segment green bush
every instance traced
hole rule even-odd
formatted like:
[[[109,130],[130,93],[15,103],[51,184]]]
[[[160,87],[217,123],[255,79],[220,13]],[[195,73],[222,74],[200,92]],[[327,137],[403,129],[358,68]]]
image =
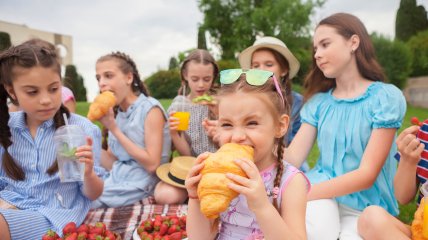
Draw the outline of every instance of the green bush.
[[[389,81],[390,82],[400,88],[405,87],[406,81],[408,77],[411,72],[411,62],[412,56],[410,50],[405,43],[398,40],[392,41],[382,36],[376,34],[372,34],[372,39],[376,52],[378,59],[386,74]]]
[[[418,34],[410,38],[407,44],[413,56],[411,77],[412,76],[424,76],[428,75],[428,30],[420,32]]]
[[[155,73],[149,77],[144,81],[150,92],[153,97],[158,99],[163,98],[174,98],[177,94],[178,88],[179,90],[181,80],[179,70],[177,69],[170,70],[161,70]]]
[[[10,35],[8,33],[4,32],[0,32],[0,51],[4,50],[10,47],[11,46],[11,42]]]

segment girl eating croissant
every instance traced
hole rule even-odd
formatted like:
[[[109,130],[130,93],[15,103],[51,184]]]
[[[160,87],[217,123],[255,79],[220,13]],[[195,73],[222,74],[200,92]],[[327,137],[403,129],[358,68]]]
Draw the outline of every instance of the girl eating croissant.
[[[219,143],[221,147],[217,154],[206,153],[199,155],[194,166],[190,171],[185,183],[189,196],[187,226],[187,233],[190,239],[212,239],[218,234],[218,239],[306,239],[305,219],[306,203],[306,197],[309,187],[308,181],[299,170],[282,160],[283,150],[283,139],[288,129],[290,106],[284,97],[285,92],[272,72],[254,69],[246,71],[239,69],[230,69],[220,72],[220,81],[222,85],[218,97],[219,121],[217,127]],[[218,206],[218,213],[213,209],[207,209],[207,206],[215,206],[210,198],[211,192],[231,196],[229,200],[224,202],[223,206]],[[219,174],[217,180],[221,174],[225,174],[224,180],[218,181],[205,181],[209,174]],[[253,148],[250,156],[242,148]],[[229,191],[233,191],[239,194],[235,199]],[[221,162],[232,161],[225,166],[221,166]],[[230,161],[229,154],[235,154]],[[242,156],[238,152],[245,152]],[[240,170],[245,174],[240,174]]]
[[[116,115],[110,106],[108,113],[99,119],[99,120],[108,131],[108,138],[105,136],[104,140],[108,139],[108,148],[103,152],[102,163],[107,169],[111,169],[105,180],[104,190],[101,196],[93,204],[92,208],[105,207],[115,207],[129,205],[153,194],[154,187],[159,180],[155,173],[156,168],[162,163],[168,162],[170,151],[170,140],[166,114],[159,101],[149,96],[148,92],[140,78],[135,62],[126,54],[119,52],[114,52],[98,59],[96,66],[96,76],[101,92],[111,91],[116,99]]]

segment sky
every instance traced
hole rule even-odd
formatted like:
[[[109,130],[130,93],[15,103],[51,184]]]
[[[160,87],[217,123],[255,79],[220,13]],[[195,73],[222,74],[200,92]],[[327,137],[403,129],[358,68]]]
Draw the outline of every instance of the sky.
[[[197,47],[197,27],[203,20],[203,14],[198,10],[197,0],[123,0],[119,1],[95,0],[88,1],[82,0],[67,1],[63,0],[0,0],[0,20],[20,24],[24,24],[31,28],[46,31],[59,33],[72,36],[73,40],[73,61],[79,73],[83,76],[88,93],[89,102],[97,95],[98,87],[95,78],[95,63],[98,58],[113,51],[121,51],[129,54],[136,63],[142,79],[146,78],[160,69],[167,69],[170,58],[183,51]],[[336,12],[347,12],[355,15],[361,19],[370,33],[375,31],[391,38],[395,36],[395,19],[400,0],[327,0],[323,7],[317,10],[312,17],[314,27],[319,20]],[[428,11],[428,0],[417,0],[418,5],[423,5]],[[207,45],[214,50],[214,55],[218,58],[218,53],[214,46]]]

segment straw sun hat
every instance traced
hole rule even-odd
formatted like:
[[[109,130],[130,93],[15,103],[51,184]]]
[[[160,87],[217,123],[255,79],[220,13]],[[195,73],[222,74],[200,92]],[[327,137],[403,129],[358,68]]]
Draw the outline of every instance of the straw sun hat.
[[[159,178],[164,182],[177,187],[185,188],[184,183],[189,170],[190,170],[194,163],[196,158],[187,156],[180,156],[172,159],[171,163],[163,164],[156,169],[156,173]]]
[[[299,61],[296,58],[287,47],[284,42],[276,38],[272,37],[263,37],[258,39],[254,42],[253,46],[249,47],[242,51],[239,55],[239,61],[241,68],[246,69],[251,69],[251,60],[253,53],[257,50],[261,48],[266,48],[274,50],[278,52],[288,61],[290,69],[289,70],[289,78],[292,79],[297,73],[299,69],[300,65]]]

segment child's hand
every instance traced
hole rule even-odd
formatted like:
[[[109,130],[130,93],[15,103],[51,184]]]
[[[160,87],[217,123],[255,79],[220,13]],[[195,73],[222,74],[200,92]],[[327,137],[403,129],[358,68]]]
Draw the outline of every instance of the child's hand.
[[[415,166],[419,162],[421,154],[425,147],[416,136],[416,135],[420,128],[419,126],[412,126],[408,128],[407,128],[398,136],[396,140],[398,151],[400,152],[401,156],[400,162],[401,161],[408,161],[408,163],[415,164]]]
[[[206,133],[209,137],[213,139],[214,142],[218,142],[218,138],[217,129],[218,120],[210,120],[206,118],[202,121],[202,126],[203,126]]]
[[[175,111],[171,111],[169,115],[169,120],[168,118],[170,133],[172,134],[176,134],[178,130],[177,130],[179,123],[179,119],[173,116],[176,112]]]
[[[91,138],[89,137],[86,138],[87,144],[88,145],[84,145],[77,148],[76,151],[75,155],[79,160],[80,162],[85,163],[85,169],[84,176],[91,176],[93,173],[93,168],[94,162],[93,157],[92,146],[93,142]]]
[[[204,165],[203,161],[207,159],[210,154],[209,152],[205,152],[205,153],[200,154],[197,158],[194,166],[190,169],[185,181],[185,186],[187,190],[189,197],[196,198],[198,197],[197,192],[197,188],[202,176],[199,172],[203,169]]]
[[[268,199],[266,190],[258,169],[256,165],[251,161],[247,161],[239,159],[235,159],[235,163],[242,168],[243,171],[247,174],[248,178],[237,175],[230,173],[228,173],[225,175],[235,183],[229,183],[228,187],[237,192],[244,195],[246,197],[248,206],[251,211],[255,212],[261,209],[265,209],[266,206],[271,204]]]
[[[113,108],[110,108],[108,112],[101,118],[99,120],[100,123],[105,127],[110,130],[112,130],[115,126],[116,128],[116,121],[115,121]]]

